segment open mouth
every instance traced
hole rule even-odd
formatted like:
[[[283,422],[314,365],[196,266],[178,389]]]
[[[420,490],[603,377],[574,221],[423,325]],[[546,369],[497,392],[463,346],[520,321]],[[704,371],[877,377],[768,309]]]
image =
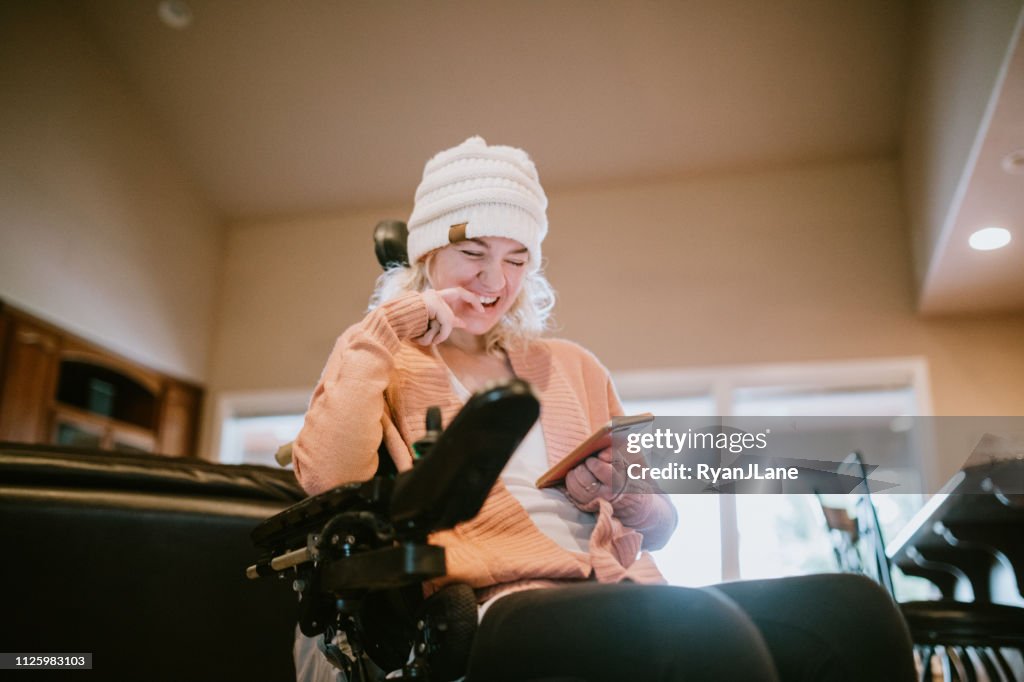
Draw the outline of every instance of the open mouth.
[[[493,296],[489,297],[487,296],[478,296],[481,303],[485,308],[489,308],[495,306],[501,297]]]

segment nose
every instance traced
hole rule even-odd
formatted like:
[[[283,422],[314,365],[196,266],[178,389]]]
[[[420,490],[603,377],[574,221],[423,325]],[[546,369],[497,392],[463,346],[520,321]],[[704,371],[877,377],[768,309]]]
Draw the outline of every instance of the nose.
[[[489,291],[496,291],[505,287],[505,277],[501,262],[497,259],[493,259],[484,264],[479,273],[478,277],[484,287]]]

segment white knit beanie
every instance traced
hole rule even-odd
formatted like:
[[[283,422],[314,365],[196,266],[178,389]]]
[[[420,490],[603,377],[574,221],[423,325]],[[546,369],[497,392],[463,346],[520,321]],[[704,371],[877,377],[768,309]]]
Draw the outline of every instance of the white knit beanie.
[[[532,271],[540,267],[541,243],[547,233],[546,196],[540,184],[536,168],[524,150],[506,146],[489,146],[482,137],[474,136],[457,146],[438,153],[425,165],[422,180],[416,191],[414,209],[408,221],[408,255],[410,263],[414,263],[433,250],[463,239],[483,237],[505,237],[518,241],[529,249],[529,267]]]

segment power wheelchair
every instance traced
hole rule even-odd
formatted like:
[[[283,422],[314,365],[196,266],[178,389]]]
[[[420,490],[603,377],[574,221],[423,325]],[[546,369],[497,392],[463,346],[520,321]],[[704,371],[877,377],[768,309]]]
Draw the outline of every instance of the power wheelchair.
[[[450,528],[476,516],[509,458],[539,416],[539,405],[529,385],[519,379],[496,384],[474,395],[444,430],[436,407],[426,413],[426,437],[414,444],[414,469],[398,474],[382,445],[377,475],[367,482],[344,485],[298,503],[263,522],[250,534],[262,557],[246,570],[248,577],[290,580],[299,601],[298,626],[307,637],[322,637],[324,656],[350,680],[368,682],[380,671],[401,670],[401,679],[435,681],[456,679],[463,676],[477,626],[477,606],[474,591],[466,584],[450,584],[424,599],[422,584],[446,575],[444,548],[427,543],[429,533]],[[377,258],[383,267],[405,262],[406,225],[398,221],[382,221],[373,232]],[[335,643],[337,633],[344,633],[344,648]]]

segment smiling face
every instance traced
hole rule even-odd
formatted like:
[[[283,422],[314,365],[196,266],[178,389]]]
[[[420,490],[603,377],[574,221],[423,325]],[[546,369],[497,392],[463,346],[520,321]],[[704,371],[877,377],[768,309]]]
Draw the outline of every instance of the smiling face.
[[[429,264],[428,270],[433,288],[439,290],[455,287],[461,287],[478,296],[484,308],[483,314],[462,301],[452,310],[466,324],[465,331],[475,335],[482,335],[491,330],[512,306],[521,290],[529,259],[529,251],[518,241],[500,237],[484,237],[464,240],[447,246],[435,252]]]

